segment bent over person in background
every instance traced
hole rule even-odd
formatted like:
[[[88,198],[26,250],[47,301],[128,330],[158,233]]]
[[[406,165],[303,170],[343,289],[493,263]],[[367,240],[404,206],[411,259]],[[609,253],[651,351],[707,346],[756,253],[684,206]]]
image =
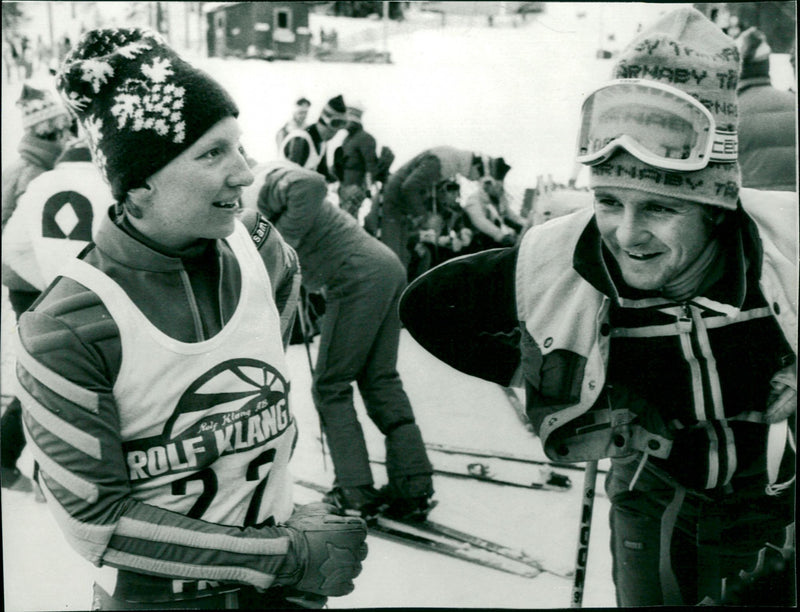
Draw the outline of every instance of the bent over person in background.
[[[326,309],[321,321],[321,335],[312,388],[315,406],[319,412],[335,469],[335,486],[326,498],[341,507],[368,516],[379,512],[395,518],[424,518],[431,507],[432,471],[421,434],[397,369],[400,329],[397,306],[406,283],[404,270],[392,251],[365,231],[352,216],[326,200],[327,188],[322,175],[289,162],[279,161],[254,168],[256,179],[243,195],[244,206],[256,208],[270,220],[297,252],[303,272],[303,285],[309,292],[322,291],[326,301]],[[385,437],[388,485],[380,491],[375,491],[366,444],[353,401],[353,382],[358,385],[368,415]]]
[[[238,201],[244,187],[254,181],[240,144],[237,106],[217,82],[181,59],[154,31],[127,29],[90,30],[66,59],[58,76],[58,90],[80,121],[116,202],[100,225],[94,242],[64,268],[33,308],[20,318],[17,364],[24,418],[48,504],[71,546],[98,568],[94,589],[95,609],[257,609],[294,607],[349,593],[366,553],[366,527],[361,519],[345,517],[327,503],[293,508],[288,464],[297,432],[290,407],[284,346],[293,320],[299,284],[297,257],[263,216],[243,213]]]
[[[736,149],[738,55],[734,42],[695,9],[677,9],[643,31],[620,55],[612,78],[585,99],[576,160],[590,167],[594,206],[530,228],[517,247],[487,251],[445,263],[410,284],[401,301],[401,318],[412,335],[434,355],[463,371],[507,386],[521,367],[526,385],[527,413],[550,460],[578,462],[612,458],[605,486],[610,502],[612,572],[620,607],[742,602],[789,606],[796,602],[794,518],[798,275],[796,194],[741,189]]]

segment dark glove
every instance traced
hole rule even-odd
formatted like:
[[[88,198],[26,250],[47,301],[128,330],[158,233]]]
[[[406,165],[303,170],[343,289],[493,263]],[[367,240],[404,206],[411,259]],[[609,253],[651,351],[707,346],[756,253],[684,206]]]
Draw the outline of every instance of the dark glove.
[[[503,247],[513,247],[516,243],[516,237],[511,234],[504,234],[500,241],[500,245]]]
[[[291,543],[287,556],[295,569],[288,575],[278,575],[275,585],[292,585],[298,591],[327,596],[342,596],[354,591],[353,579],[362,571],[361,563],[367,556],[367,524],[359,517],[342,516],[333,505],[322,503],[315,503],[299,507],[286,523]]]

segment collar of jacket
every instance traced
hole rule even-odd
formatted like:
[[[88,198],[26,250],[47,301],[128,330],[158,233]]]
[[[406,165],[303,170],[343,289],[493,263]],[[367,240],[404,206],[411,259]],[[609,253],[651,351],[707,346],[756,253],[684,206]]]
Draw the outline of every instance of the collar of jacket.
[[[62,151],[62,144],[46,140],[37,137],[31,133],[27,133],[22,138],[17,148],[20,156],[29,162],[49,170],[53,168],[56,160]]]
[[[743,211],[741,203],[729,221],[732,229],[723,240],[722,247],[728,255],[726,259],[726,267],[721,278],[702,294],[713,301],[739,308],[743,305],[747,286],[748,262],[760,262],[757,234],[752,222]],[[621,296],[630,300],[640,300],[662,296],[657,292],[639,290],[628,286],[624,283],[611,255],[605,249],[593,215],[577,242],[573,255],[573,268],[597,290],[619,303]],[[757,279],[760,271],[754,268],[754,275]]]
[[[129,268],[139,270],[153,272],[176,272],[185,269],[181,258],[195,257],[203,252],[208,246],[208,242],[203,241],[180,252],[172,254],[162,253],[133,235],[138,232],[128,230],[124,228],[126,222],[116,223],[113,205],[101,222],[95,240],[97,247],[108,256]]]

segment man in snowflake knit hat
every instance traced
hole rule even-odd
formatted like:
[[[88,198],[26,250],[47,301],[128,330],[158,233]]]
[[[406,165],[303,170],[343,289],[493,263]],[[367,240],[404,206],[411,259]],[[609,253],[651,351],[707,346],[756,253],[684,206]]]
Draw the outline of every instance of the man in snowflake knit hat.
[[[109,183],[116,202],[99,226],[92,245],[67,263],[33,308],[20,318],[17,370],[25,420],[47,500],[67,538],[79,553],[96,565],[94,609],[263,609],[288,607],[294,600],[320,601],[350,592],[366,552],[366,527],[360,519],[339,516],[333,507],[319,504],[294,509],[287,465],[297,433],[289,402],[285,350],[298,298],[299,274],[296,254],[260,214],[245,213],[238,202],[244,188],[254,180],[241,148],[237,106],[216,80],[185,62],[153,31],[128,28],[89,31],[66,59],[56,79],[60,93],[79,120],[90,141],[93,158]]]
[[[527,412],[545,453],[553,460],[579,462],[611,458],[605,486],[610,504],[612,571],[619,607],[678,605],[730,600],[725,586],[770,564],[790,566],[794,563],[794,441],[797,377],[797,204],[795,194],[741,189],[736,153],[738,55],[735,43],[695,8],[681,8],[668,13],[640,33],[619,55],[610,79],[584,98],[576,160],[590,166],[594,205],[528,229],[516,249],[498,249],[444,263],[411,285],[401,300],[400,313],[408,331],[421,344],[463,372],[508,385],[520,368],[526,384]],[[794,580],[777,580],[763,591],[762,605],[794,605]]]

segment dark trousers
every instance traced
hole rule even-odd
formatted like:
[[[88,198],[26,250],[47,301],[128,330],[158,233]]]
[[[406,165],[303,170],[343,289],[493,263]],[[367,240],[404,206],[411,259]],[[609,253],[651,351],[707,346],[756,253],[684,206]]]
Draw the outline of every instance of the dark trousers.
[[[606,490],[611,501],[610,523],[611,533],[612,571],[619,607],[675,605],[695,605],[708,598],[718,603],[723,597],[723,584],[738,580],[739,571],[752,572],[759,566],[759,551],[780,549],[786,544],[787,528],[793,522],[794,488],[776,496],[767,496],[761,478],[732,482],[733,490],[728,493],[693,492],[668,481],[656,470],[645,467],[632,491],[627,490],[638,462],[614,462],[606,481]],[[771,594],[775,601],[763,601],[763,605],[793,605],[795,584],[785,584]]]
[[[337,484],[347,487],[373,484],[368,454],[361,425],[358,420],[353,399],[353,382],[357,384],[369,417],[386,437],[387,471],[390,481],[398,477],[432,473],[419,430],[414,422],[414,415],[397,370],[400,324],[397,311],[400,295],[405,285],[405,272],[397,258],[387,247],[376,240],[370,240],[363,249],[349,258],[326,287],[326,311],[321,324],[321,338],[312,391],[316,407],[321,416],[335,469]]]

